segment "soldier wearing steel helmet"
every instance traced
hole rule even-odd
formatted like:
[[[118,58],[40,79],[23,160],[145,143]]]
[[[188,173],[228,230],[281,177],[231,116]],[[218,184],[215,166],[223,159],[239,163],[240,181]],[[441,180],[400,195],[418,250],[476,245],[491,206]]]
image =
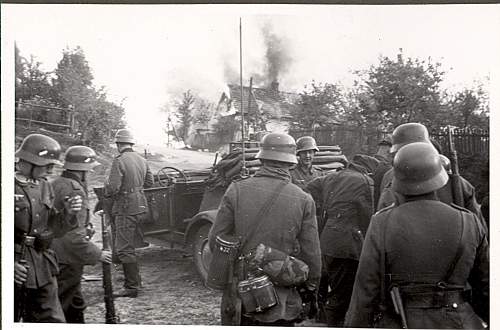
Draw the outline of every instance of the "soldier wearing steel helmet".
[[[301,189],[305,190],[306,185],[315,178],[322,175],[321,169],[313,165],[313,161],[315,153],[319,151],[314,138],[310,136],[299,137],[296,142],[297,146],[297,152],[298,164],[290,170],[290,174],[292,179],[292,183],[298,185]]]
[[[15,182],[15,218],[14,231],[15,259],[14,270],[15,294],[14,303],[15,321],[32,322],[66,322],[57,294],[58,288],[56,276],[59,271],[55,254],[50,248],[53,238],[61,236],[66,232],[76,226],[77,222],[75,215],[82,209],[82,199],[78,196],[65,196],[64,201],[57,208],[54,204],[54,193],[51,185],[45,177],[53,173],[53,167],[60,164],[59,158],[61,151],[61,147],[57,141],[47,136],[39,134],[31,134],[26,137],[14,155],[18,160],[16,165]]]
[[[412,328],[431,328],[436,329],[449,328],[482,329],[489,318],[489,256],[487,234],[477,217],[465,208],[440,202],[436,192],[448,182],[448,175],[436,150],[428,143],[417,142],[403,146],[395,156],[394,165],[393,189],[401,195],[401,201],[378,212],[373,216],[365,238],[345,326],[351,327]],[[472,288],[473,304],[469,302],[469,288]]]
[[[55,194],[54,206],[59,207],[63,205],[65,196],[81,196],[83,203],[82,209],[76,215],[78,222],[78,226],[67,233],[63,237],[55,239],[51,246],[57,254],[60,271],[58,277],[58,293],[67,323],[84,323],[84,312],[86,305],[81,289],[81,278],[83,274],[84,265],[94,265],[99,261],[111,263],[111,251],[104,251],[90,240],[92,235],[87,180],[87,173],[99,164],[96,159],[96,154],[94,150],[85,146],[72,146],[66,150],[63,166],[64,170],[61,175],[52,181]]]
[[[373,181],[369,176],[375,165],[368,156],[359,154],[354,156],[345,169],[338,172],[334,172],[322,177],[316,178],[307,185],[307,191],[311,193],[316,203],[326,210],[326,221],[320,233],[320,239],[323,269],[322,285],[320,295],[323,301],[324,311],[328,325],[332,327],[341,327],[344,321],[344,317],[348,307],[363,241],[374,208],[373,203]]]
[[[123,290],[119,291],[115,296],[120,297],[137,297],[141,283],[135,248],[135,244],[140,222],[147,215],[148,205],[143,189],[153,185],[153,176],[145,159],[138,153],[133,150],[135,140],[130,129],[119,129],[115,136],[115,143],[120,154],[116,156],[112,163],[110,173],[105,186],[106,195],[113,199],[112,214],[114,221],[113,239],[118,261],[122,264],[125,278]]]
[[[297,162],[295,140],[287,134],[269,133],[262,139],[259,152],[256,157],[261,160],[263,167],[252,177],[233,182],[227,190],[221,202],[215,222],[209,234],[210,249],[214,251],[216,237],[223,234],[247,238],[240,250],[241,255],[246,255],[260,243],[300,259],[309,266],[309,275],[303,286],[303,297],[314,299],[320,277],[321,263],[318,233],[314,202],[311,196],[292,183],[289,170]],[[290,326],[300,320],[302,312],[302,301],[301,296],[295,287],[274,286],[280,303],[262,312],[242,316],[241,320],[236,317],[237,302],[230,299],[234,294],[230,288],[225,290],[222,298],[221,307],[222,325],[273,325]],[[268,200],[274,201],[260,219],[256,219]],[[256,229],[250,237],[245,236],[251,232],[252,228]]]
[[[410,143],[418,142],[422,142],[434,145],[436,150],[439,151],[433,143],[430,138],[426,127],[419,123],[409,123],[398,126],[393,133],[393,144],[390,150],[393,155],[404,146]],[[399,197],[397,193],[393,191],[392,187],[393,169],[387,171],[382,180],[380,197],[378,202],[377,211],[399,201]],[[464,178],[460,176],[460,183],[462,187],[464,206],[466,208],[475,214],[486,227],[480,208],[475,196],[475,188]],[[443,187],[439,189],[437,193],[440,201],[450,204],[453,203],[453,196],[451,184],[451,179]]]

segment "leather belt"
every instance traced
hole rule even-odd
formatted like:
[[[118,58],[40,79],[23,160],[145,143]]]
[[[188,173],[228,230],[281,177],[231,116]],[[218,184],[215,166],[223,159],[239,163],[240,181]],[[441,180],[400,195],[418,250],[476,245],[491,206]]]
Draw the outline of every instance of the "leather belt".
[[[144,188],[142,187],[132,187],[134,188],[130,188],[121,190],[120,191],[119,193],[125,195],[136,192],[142,192]]]
[[[466,302],[465,293],[462,289],[459,291],[440,291],[420,293],[416,293],[406,294],[403,291],[403,303],[405,308],[435,308],[450,307],[457,308],[459,304],[462,304]]]

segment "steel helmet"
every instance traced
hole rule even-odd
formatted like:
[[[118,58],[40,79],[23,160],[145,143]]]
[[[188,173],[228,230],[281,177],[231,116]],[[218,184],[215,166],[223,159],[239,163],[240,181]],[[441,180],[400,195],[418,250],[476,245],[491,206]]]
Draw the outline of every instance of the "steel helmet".
[[[392,182],[393,189],[397,192],[406,195],[419,195],[431,192],[437,190],[445,185],[448,180],[448,175],[442,164],[441,157],[431,144],[422,142],[412,143],[402,147],[396,154],[394,160],[394,176]]]
[[[100,163],[96,161],[96,154],[94,150],[86,146],[73,146],[68,148],[65,154],[64,164],[63,168],[70,170],[81,171],[88,171],[92,170],[96,166],[100,164]]]
[[[396,152],[402,147],[410,143],[418,142],[422,142],[431,143],[428,132],[427,128],[423,125],[419,123],[407,123],[399,126],[394,130],[392,137],[392,146],[389,152]]]
[[[115,137],[115,143],[124,143],[135,144],[135,141],[132,132],[128,129],[119,129],[116,134]]]
[[[290,135],[282,133],[269,133],[263,137],[260,143],[260,150],[256,156],[259,159],[272,160],[295,164],[298,163],[296,155],[296,144],[294,139]]]
[[[21,159],[38,166],[44,166],[52,164],[57,165],[63,165],[59,160],[61,150],[61,146],[56,140],[48,136],[40,134],[29,134],[23,141],[21,145],[15,154],[15,157]]]
[[[312,150],[319,151],[318,146],[317,148],[316,142],[314,138],[310,136],[305,136],[298,138],[296,142],[297,148],[297,153],[298,153],[302,151]]]

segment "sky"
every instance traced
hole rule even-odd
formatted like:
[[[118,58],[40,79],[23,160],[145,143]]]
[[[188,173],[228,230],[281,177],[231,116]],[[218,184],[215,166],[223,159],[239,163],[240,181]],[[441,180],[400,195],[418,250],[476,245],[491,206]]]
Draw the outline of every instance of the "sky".
[[[54,70],[65,48],[82,47],[93,73],[95,86],[106,86],[109,99],[125,107],[127,124],[144,143],[165,143],[164,129],[167,115],[159,109],[170,108],[187,89],[213,102],[217,102],[229,82],[239,81],[239,18],[242,17],[243,63],[243,80],[245,85],[253,76],[254,86],[265,86],[269,84],[267,45],[272,45],[277,57],[277,76],[281,90],[298,92],[313,80],[321,82],[339,82],[349,87],[353,81],[353,70],[366,69],[376,64],[380,55],[395,58],[401,47],[404,55],[441,62],[448,73],[442,87],[454,90],[473,85],[475,80],[483,80],[498,68],[499,49],[500,13],[498,5],[349,6],[333,5],[64,5],[3,5],[2,6],[2,40],[2,47],[13,41],[17,43],[23,57],[34,55],[47,71]]]

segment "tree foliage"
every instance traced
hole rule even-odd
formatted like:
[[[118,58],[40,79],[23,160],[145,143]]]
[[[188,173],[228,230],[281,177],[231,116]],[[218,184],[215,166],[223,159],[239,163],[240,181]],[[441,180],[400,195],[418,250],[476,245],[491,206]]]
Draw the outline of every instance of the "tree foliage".
[[[357,120],[364,122],[368,126],[381,127],[391,129],[403,123],[412,122],[419,122],[432,129],[437,125],[437,120],[444,109],[441,103],[440,84],[445,73],[441,68],[441,63],[411,58],[404,58],[402,51],[395,60],[388,57],[380,57],[378,64],[371,66],[368,70],[356,71],[360,79],[356,84],[356,101]],[[356,118],[356,115],[351,112],[351,118]]]
[[[178,102],[176,111],[175,115],[179,122],[178,134],[185,140],[189,132],[189,129],[193,119],[193,107],[195,100],[194,95],[189,90],[183,93],[182,100]]]
[[[310,86],[305,86],[304,92],[301,92],[299,98],[291,110],[292,124],[293,128],[306,129],[313,129],[319,127],[325,127],[337,123],[344,118],[346,111],[346,101],[339,85],[328,83],[317,83],[313,80]]]
[[[54,73],[55,77],[50,79],[52,73],[44,72],[40,69],[41,63],[35,60],[35,56],[31,56],[29,61],[20,56],[18,48],[16,46],[16,97],[22,98],[34,104],[53,106],[64,108],[72,108],[74,112],[75,128],[82,133],[82,142],[98,149],[106,148],[115,130],[124,126],[124,108],[108,100],[104,88],[97,89],[93,84],[93,75],[84,53],[80,46],[73,49],[65,49]],[[40,111],[48,116],[55,115],[55,111]],[[47,120],[52,123],[58,120]]]

